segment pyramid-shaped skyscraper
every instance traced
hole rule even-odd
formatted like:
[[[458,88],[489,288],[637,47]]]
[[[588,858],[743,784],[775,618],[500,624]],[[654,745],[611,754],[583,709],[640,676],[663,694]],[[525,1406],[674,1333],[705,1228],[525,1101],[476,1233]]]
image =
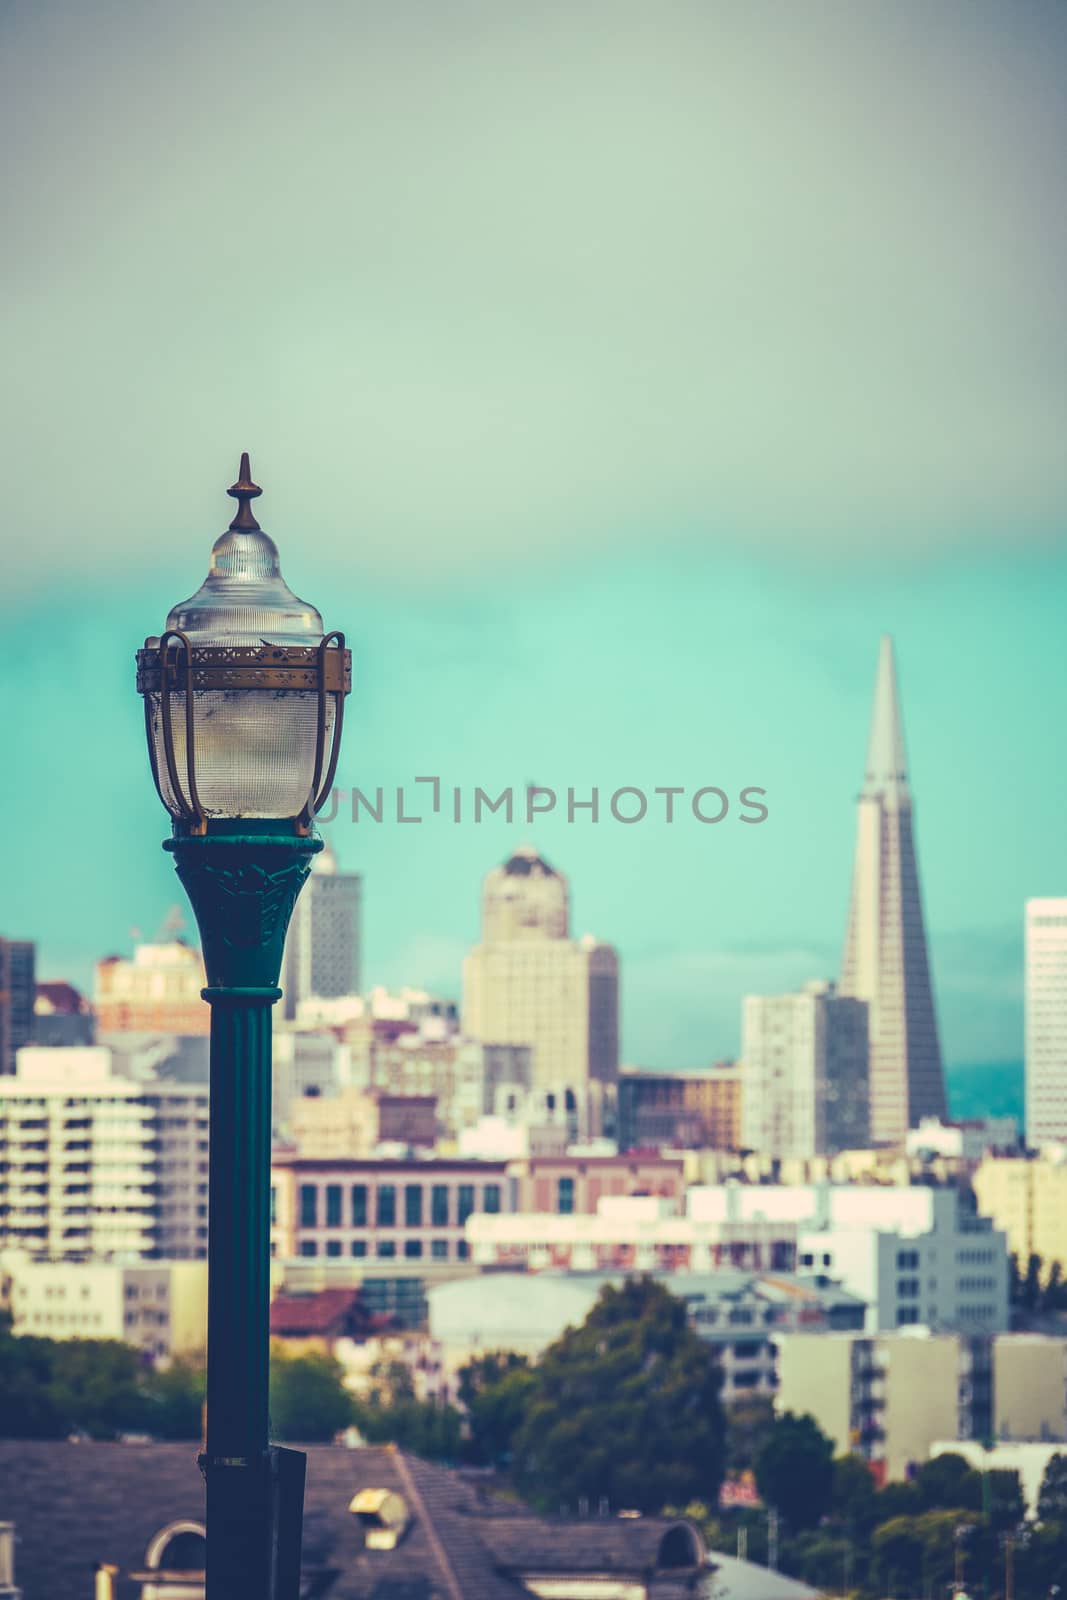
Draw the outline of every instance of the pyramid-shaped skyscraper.
[[[840,993],[867,1000],[869,1009],[871,1138],[878,1143],[896,1143],[925,1117],[946,1116],[944,1077],[926,942],[892,640],[886,635],[881,644],[864,785],[859,797],[855,860]]]

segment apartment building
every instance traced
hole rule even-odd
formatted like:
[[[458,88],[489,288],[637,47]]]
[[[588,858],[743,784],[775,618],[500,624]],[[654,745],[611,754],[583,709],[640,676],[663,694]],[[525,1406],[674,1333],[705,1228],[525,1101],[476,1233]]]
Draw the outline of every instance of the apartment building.
[[[0,1269],[15,1336],[32,1335],[54,1339],[115,1339],[136,1347],[154,1363],[165,1363],[176,1356],[201,1354],[206,1349],[207,1269],[206,1261],[159,1261],[143,1264],[49,1262],[33,1260],[20,1251],[0,1254]]]
[[[1067,1339],[1001,1334],[990,1339],[914,1330],[876,1335],[787,1333],[775,1336],[778,1349],[777,1411],[809,1412],[834,1442],[838,1453],[855,1452],[871,1462],[885,1479],[904,1479],[929,1456],[934,1441],[1018,1437],[1067,1439]]]
[[[979,1210],[1007,1235],[1009,1251],[1017,1255],[1023,1272],[1031,1255],[1042,1257],[1044,1279],[1056,1262],[1067,1275],[1067,1149],[1061,1146],[1047,1146],[1038,1157],[988,1156],[975,1171],[972,1182]]]
[[[621,1067],[618,1082],[618,1138],[621,1149],[660,1147],[738,1151],[741,1145],[743,1070],[739,1063],[723,1062],[708,1068],[665,1073]]]

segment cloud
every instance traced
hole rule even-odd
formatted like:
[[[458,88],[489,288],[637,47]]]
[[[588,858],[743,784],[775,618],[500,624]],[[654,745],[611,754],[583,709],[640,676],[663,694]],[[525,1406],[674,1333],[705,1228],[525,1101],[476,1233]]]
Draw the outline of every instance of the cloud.
[[[878,552],[909,560],[979,542],[1047,541],[1064,526],[1067,314],[1061,291],[1067,253],[1059,157],[1067,130],[1062,78],[1067,12],[1041,3],[1005,14],[961,0],[935,9],[708,3],[497,6],[465,0],[435,6],[320,3],[311,6],[37,7],[7,14],[0,121],[9,160],[4,322],[9,593],[48,581],[50,566],[143,573],[178,543],[201,544],[219,527],[237,451],[250,447],[265,487],[264,522],[337,570],[436,583],[661,540],[835,560]]]

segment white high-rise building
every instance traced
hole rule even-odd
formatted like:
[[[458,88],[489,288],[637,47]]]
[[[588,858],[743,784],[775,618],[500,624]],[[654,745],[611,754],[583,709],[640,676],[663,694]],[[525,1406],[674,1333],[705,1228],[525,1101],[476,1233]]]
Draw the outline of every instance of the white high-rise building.
[[[598,1122],[597,1108],[587,1111],[599,1085],[614,1084],[618,1070],[618,961],[615,949],[590,937],[570,940],[567,883],[531,846],[524,846],[486,876],[483,893],[483,940],[464,960],[463,1032],[485,1043],[530,1046],[532,1084],[575,1112],[582,1133]]]
[[[111,1049],[100,1047],[25,1047],[18,1052],[16,1074],[0,1078],[0,1248],[16,1248],[43,1259],[192,1258],[207,1255],[208,1084],[125,1076],[115,1071]]]
[[[743,1011],[742,1147],[775,1157],[812,1157],[865,1146],[869,1136],[867,1003],[837,994],[833,984],[815,982],[796,993],[772,997],[745,997]]]
[[[1067,897],[1029,899],[1026,908],[1025,1118],[1028,1143],[1036,1145],[1067,1140]]]
[[[869,1002],[871,1134],[875,1143],[898,1143],[926,1117],[946,1118],[947,1110],[942,1062],[925,935],[904,744],[891,637],[882,637],[864,783],[859,799],[854,870],[840,992]]]
[[[361,878],[359,874],[341,872],[329,841],[313,860],[311,872],[298,898],[288,930],[282,972],[284,1017],[294,1020],[301,1002],[314,998],[328,999],[359,994],[361,979]]]

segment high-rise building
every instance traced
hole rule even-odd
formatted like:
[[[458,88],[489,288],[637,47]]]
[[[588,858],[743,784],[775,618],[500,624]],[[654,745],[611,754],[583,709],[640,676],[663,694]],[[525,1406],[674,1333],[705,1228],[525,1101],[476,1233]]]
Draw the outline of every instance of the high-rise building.
[[[311,872],[297,901],[287,936],[282,974],[284,1016],[294,1020],[300,1002],[315,998],[328,999],[359,994],[361,978],[361,878],[358,874],[341,872],[330,843],[313,860]]]
[[[36,1258],[56,1260],[194,1258],[207,1255],[208,1085],[129,1075],[117,1073],[112,1052],[103,1046],[59,1048],[28,1046],[19,1051],[16,1074],[0,1078],[0,1248],[17,1248]]]
[[[464,1031],[478,1041],[530,1046],[532,1087],[573,1099],[579,1118],[589,1085],[613,1083],[618,1073],[618,963],[615,949],[590,937],[569,939],[567,881],[531,846],[523,846],[486,876],[483,893],[483,938],[464,961]]]
[[[32,1040],[33,1044],[61,1047],[94,1043],[95,1021],[91,1005],[85,996],[68,982],[62,980],[36,983]]]
[[[131,959],[110,955],[97,964],[95,1005],[99,1032],[137,1032],[177,1035],[207,1034],[210,1030],[210,1010],[200,994],[207,981],[201,953],[178,938],[163,942],[138,944]]]
[[[1027,1140],[1032,1146],[1067,1140],[1067,897],[1030,899],[1026,907],[1025,1077],[1025,1117]]]
[[[812,1157],[865,1147],[869,1139],[867,1004],[863,1001],[838,995],[833,984],[814,982],[797,993],[771,997],[746,996],[743,1009],[743,1061],[742,1146],[773,1157]]]
[[[943,1070],[926,941],[914,839],[912,801],[908,781],[891,637],[882,637],[864,784],[859,797],[855,860],[840,993],[867,1001],[869,1008],[871,1138],[877,1143],[897,1143],[925,1117],[945,1118],[947,1110]]]
[[[33,1024],[35,997],[35,946],[33,942],[0,938],[0,1074],[14,1073],[16,1052],[30,1040]]]

